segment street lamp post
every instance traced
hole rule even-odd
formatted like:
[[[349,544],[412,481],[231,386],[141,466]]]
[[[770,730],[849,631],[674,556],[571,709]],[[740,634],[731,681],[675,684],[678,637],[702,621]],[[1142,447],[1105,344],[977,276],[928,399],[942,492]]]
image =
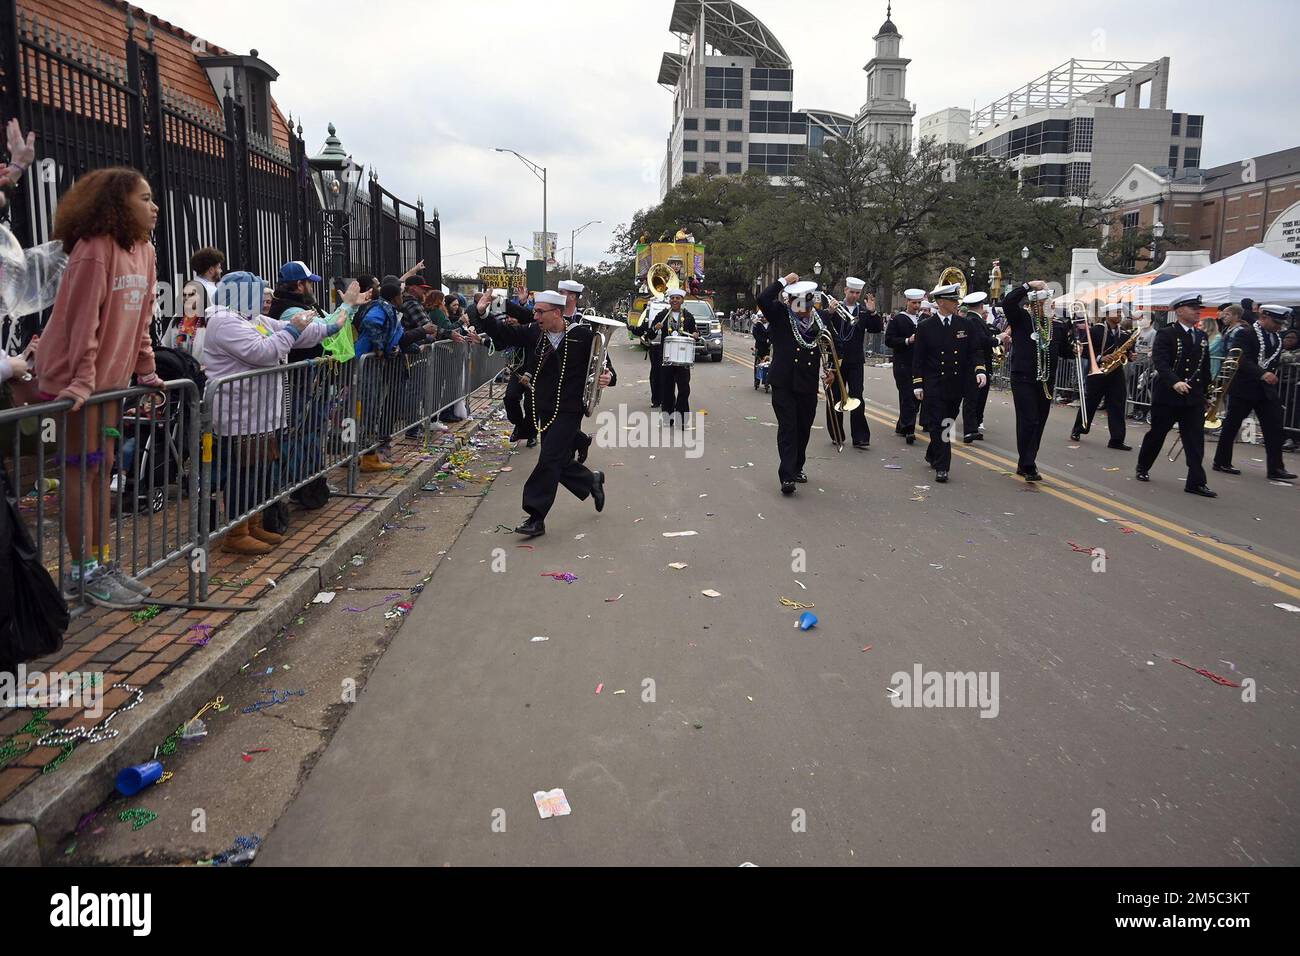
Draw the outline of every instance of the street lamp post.
[[[583,231],[591,225],[596,224],[603,224],[602,220],[595,220],[587,223],[572,231],[571,235],[570,258],[570,279],[573,280],[575,273],[575,258],[576,238]]]
[[[1159,244],[1165,233],[1165,225],[1162,221],[1158,220],[1153,224],[1152,231],[1153,236],[1152,251],[1152,260],[1151,265],[1154,270],[1159,263]]]
[[[1020,252],[1020,257],[1022,261],[1022,281],[1029,281],[1028,270],[1028,261],[1030,254],[1030,249],[1025,245]]]
[[[975,256],[971,256],[968,261],[970,269],[970,276],[968,288],[967,292],[973,292],[975,286],[977,261]]]
[[[520,254],[513,247],[512,240],[508,242],[508,248],[500,254],[507,277],[507,286],[509,286],[520,257]]]
[[[496,147],[494,151],[512,153],[542,182],[543,190],[543,260],[549,259],[550,251],[547,247],[549,241],[547,210],[547,169],[521,155],[515,149]]]
[[[337,136],[334,124],[328,124],[328,136],[320,153],[308,159],[313,184],[324,215],[329,253],[329,263],[326,280],[342,278],[349,269],[345,228],[350,218],[365,171],[347,154]]]

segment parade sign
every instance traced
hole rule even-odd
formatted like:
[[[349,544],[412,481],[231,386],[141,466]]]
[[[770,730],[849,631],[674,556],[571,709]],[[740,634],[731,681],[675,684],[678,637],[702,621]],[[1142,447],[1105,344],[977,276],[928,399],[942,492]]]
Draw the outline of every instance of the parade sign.
[[[1300,202],[1297,202],[1282,212],[1265,234],[1263,245],[1265,251],[1295,265],[1300,265]]]
[[[518,268],[508,270],[498,267],[481,267],[478,273],[479,281],[483,283],[486,288],[514,289],[524,287],[524,271]]]

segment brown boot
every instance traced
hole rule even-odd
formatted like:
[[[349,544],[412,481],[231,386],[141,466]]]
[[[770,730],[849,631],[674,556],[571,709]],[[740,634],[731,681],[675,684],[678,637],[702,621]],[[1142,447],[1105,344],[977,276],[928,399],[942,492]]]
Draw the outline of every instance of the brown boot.
[[[252,517],[248,523],[249,534],[254,538],[273,546],[277,546],[282,543],[283,535],[271,531],[265,528],[263,522],[263,513],[259,512]]]
[[[363,473],[384,472],[393,469],[393,465],[380,459],[378,455],[373,453],[361,456],[360,463],[360,471]]]
[[[267,554],[274,550],[270,544],[252,536],[249,531],[249,525],[246,521],[233,527],[226,535],[221,548],[226,552],[244,555],[260,555]]]

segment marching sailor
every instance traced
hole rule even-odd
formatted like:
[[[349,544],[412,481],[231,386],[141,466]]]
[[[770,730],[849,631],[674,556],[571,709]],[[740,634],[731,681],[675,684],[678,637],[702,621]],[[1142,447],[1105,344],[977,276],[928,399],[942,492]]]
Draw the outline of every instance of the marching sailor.
[[[1212,498],[1218,495],[1205,485],[1206,475],[1203,467],[1204,431],[1208,389],[1211,384],[1208,336],[1197,328],[1202,302],[1201,294],[1183,295],[1169,306],[1176,320],[1156,332],[1150,359],[1158,377],[1152,389],[1150,427],[1140,447],[1135,478],[1140,481],[1150,482],[1149,470],[1157,457],[1170,430],[1177,423],[1187,461],[1186,492]]]
[[[687,416],[689,409],[691,365],[663,365],[661,369],[660,392],[663,413],[670,428],[674,423],[674,415],[681,413],[683,428],[687,427]],[[697,341],[699,337],[694,319],[684,307],[685,295],[680,289],[671,289],[668,294],[669,307],[655,317],[651,325],[651,334],[662,352],[665,339],[670,335],[686,335]]]
[[[1016,436],[1018,455],[1017,474],[1032,483],[1043,479],[1036,466],[1037,455],[1051,405],[1058,360],[1072,357],[1070,335],[1073,327],[1068,323],[1052,321],[1050,310],[1050,293],[1044,280],[1034,280],[1015,286],[1004,295],[1002,302],[1008,326],[999,339],[1004,347],[1010,347],[1009,374],[1016,417]],[[1042,305],[1044,319],[1038,324],[1024,304],[1031,296]]]
[[[512,298],[509,289],[503,292],[504,306],[504,319],[499,315],[491,316],[494,295],[490,290],[469,303],[466,310],[472,326],[482,332],[499,323],[506,328],[530,324],[535,321],[532,309],[526,305],[527,298],[521,289],[518,299]],[[522,363],[512,363],[503,400],[507,418],[514,428],[508,440],[512,443],[526,439],[526,448],[536,447],[537,437],[525,411],[528,386],[528,376]],[[494,344],[500,344],[502,340],[496,337]]]
[[[879,333],[883,331],[883,320],[876,312],[875,295],[869,294],[861,302],[865,281],[850,276],[845,281],[846,288],[844,306],[852,319],[844,317],[834,307],[831,299],[832,309],[820,312],[823,323],[832,330],[843,380],[850,397],[859,400],[859,405],[850,414],[851,437],[854,449],[869,448],[870,434],[863,401],[863,381],[865,358],[865,336],[868,332]],[[844,400],[837,383],[832,385],[834,401],[826,403],[827,431],[833,435],[844,436],[843,416],[833,405]],[[833,426],[831,418],[837,419]]]
[[[1278,376],[1282,345],[1280,332],[1291,311],[1286,306],[1266,304],[1259,307],[1258,319],[1253,326],[1236,326],[1226,347],[1242,349],[1236,374],[1228,391],[1227,410],[1213,464],[1215,471],[1239,476],[1240,470],[1232,466],[1232,448],[1241,425],[1252,411],[1256,414],[1263,433],[1269,480],[1280,481],[1293,480],[1297,476],[1287,471],[1282,455],[1283,435],[1283,409]]]
[[[484,321],[495,343],[525,349],[523,369],[530,377],[529,399],[525,405],[532,427],[542,437],[539,458],[523,489],[523,506],[527,516],[515,532],[532,538],[545,534],[544,522],[561,484],[580,500],[592,496],[597,513],[603,510],[605,499],[603,472],[590,470],[574,459],[575,440],[585,413],[584,398],[588,364],[596,331],[584,322],[567,327],[564,318],[565,295],[559,292],[545,291],[535,295],[534,323],[511,326],[491,315]],[[612,375],[603,370],[600,384],[607,387]],[[490,301],[487,296],[480,299],[480,310]]]
[[[987,370],[992,369],[997,337],[991,329],[981,308],[989,296],[984,292],[974,292],[962,299],[963,314],[971,326],[972,334],[976,337],[979,359]],[[987,374],[983,386],[972,381],[970,390],[964,398],[962,406],[963,432],[964,444],[984,440],[982,428],[985,409],[990,389]]]
[[[1080,442],[1081,435],[1090,433],[1097,409],[1104,399],[1106,407],[1110,439],[1107,448],[1126,451],[1133,449],[1125,443],[1126,431],[1125,417],[1127,398],[1126,379],[1121,367],[1108,374],[1087,376],[1084,388],[1086,407],[1082,401],[1070,437],[1073,442]],[[1120,326],[1124,307],[1122,303],[1110,303],[1103,308],[1104,322],[1095,324],[1090,329],[1093,351],[1099,363],[1122,347],[1132,335],[1123,331]],[[1086,410],[1088,426],[1083,428],[1083,416]]]
[[[966,319],[957,314],[960,306],[960,286],[956,283],[935,288],[930,294],[937,306],[937,313],[922,321],[917,330],[913,350],[913,396],[922,404],[921,421],[931,435],[926,454],[927,461],[936,471],[936,482],[945,483],[949,480],[951,456],[951,437],[962,402],[973,385],[987,386],[987,372],[977,333]]]
[[[912,288],[904,292],[905,308],[892,316],[885,332],[885,344],[892,352],[892,371],[898,394],[900,414],[895,426],[895,434],[905,437],[908,444],[913,444],[915,440],[916,421],[919,407],[913,393],[913,352],[917,327],[920,320],[921,305],[925,295],[923,290]]]
[[[778,423],[777,441],[780,460],[778,475],[783,495],[792,495],[796,484],[809,481],[804,471],[807,445],[816,413],[819,390],[823,383],[818,337],[825,329],[813,306],[817,282],[800,282],[797,274],[791,273],[771,285],[759,295],[758,304],[768,321],[772,355],[768,376],[772,389],[772,404]],[[788,304],[777,300],[784,290]]]

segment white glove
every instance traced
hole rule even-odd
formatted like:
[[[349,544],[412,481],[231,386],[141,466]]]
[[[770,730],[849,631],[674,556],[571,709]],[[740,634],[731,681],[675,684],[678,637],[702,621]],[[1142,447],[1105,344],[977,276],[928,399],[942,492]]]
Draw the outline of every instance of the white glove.
[[[918,401],[923,400],[923,389],[918,388],[913,390],[914,396]]]
[[[987,377],[982,373],[977,373],[976,378],[976,383],[978,387],[982,389],[986,386],[987,382]]]

